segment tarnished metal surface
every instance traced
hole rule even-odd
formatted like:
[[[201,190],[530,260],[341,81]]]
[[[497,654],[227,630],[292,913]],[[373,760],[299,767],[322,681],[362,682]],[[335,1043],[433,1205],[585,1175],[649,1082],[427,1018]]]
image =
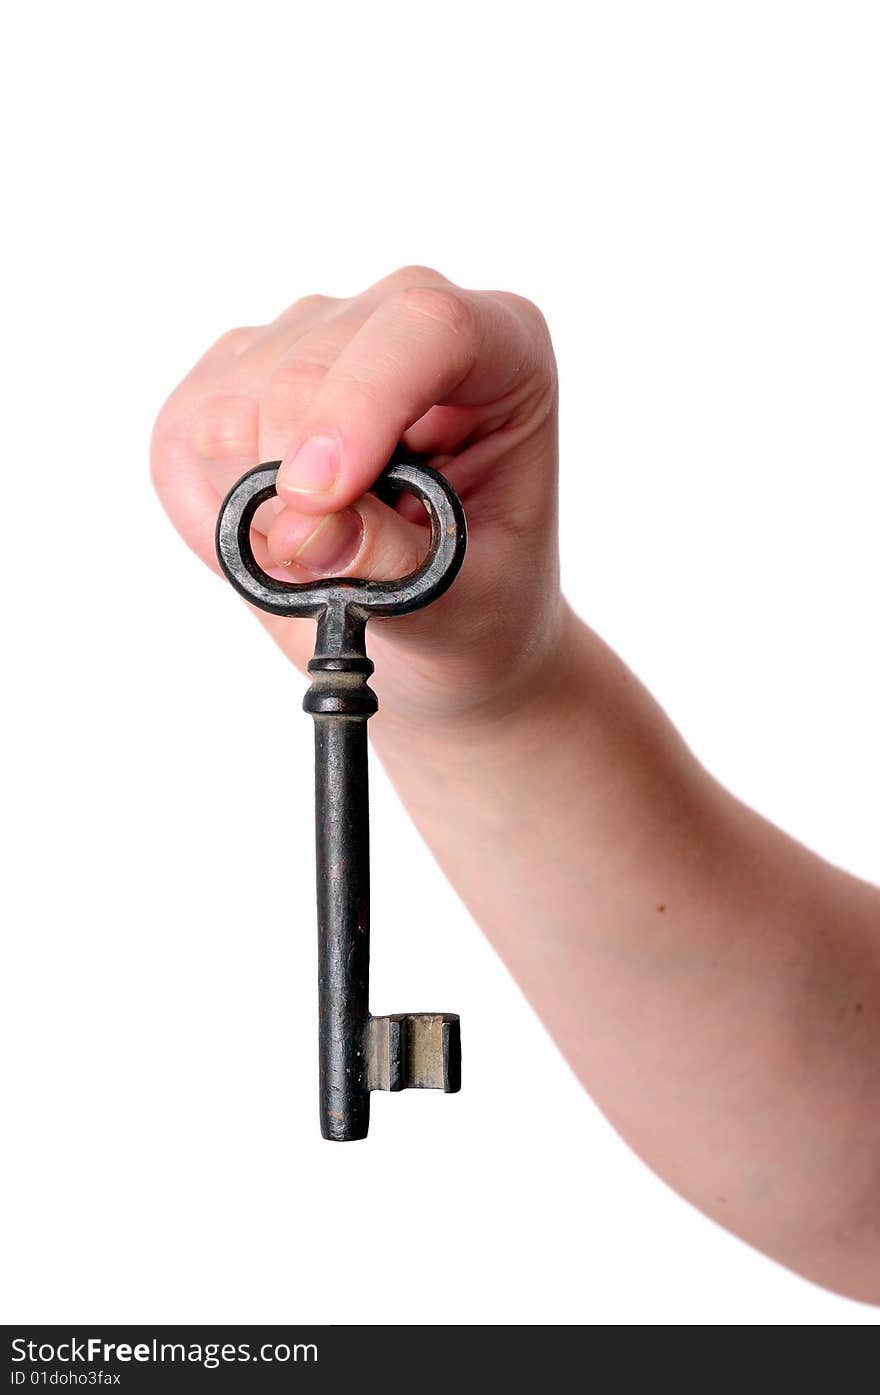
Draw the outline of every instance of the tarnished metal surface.
[[[278,615],[317,619],[316,649],[308,668],[313,680],[302,704],[315,721],[315,769],[319,992],[320,1115],[323,1137],[341,1142],[366,1137],[369,1124],[369,1096],[372,1089],[436,1088],[450,1093],[460,1089],[460,1037],[458,1016],[442,1013],[406,1014],[372,1018],[368,1006],[369,952],[369,849],[367,721],[379,704],[367,681],[374,668],[365,650],[365,630],[369,617],[405,614],[429,604],[450,586],[463,563],[467,529],[460,501],[445,478],[401,451],[397,453],[374,487],[381,497],[406,489],[421,498],[430,518],[431,538],[426,561],[413,573],[388,583],[336,577],[302,585],[274,580],[258,567],[250,543],[250,527],[258,506],[274,494],[278,462],[259,466],[243,477],[228,494],[217,521],[216,546],[221,567],[236,590],[254,605]]]
[[[407,1088],[431,1088],[453,1093],[459,1091],[461,1082],[460,1021],[457,1015],[445,1013],[420,1013],[370,1018],[368,1035],[368,1086],[372,1090],[398,1091]]]

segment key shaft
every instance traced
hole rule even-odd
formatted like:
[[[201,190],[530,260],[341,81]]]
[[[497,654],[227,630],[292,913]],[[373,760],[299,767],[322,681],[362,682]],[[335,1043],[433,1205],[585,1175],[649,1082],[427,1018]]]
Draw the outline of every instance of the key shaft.
[[[379,705],[366,681],[374,666],[365,655],[328,656],[317,654],[308,667],[314,679],[302,705],[315,719],[315,824],[319,999],[319,1063],[320,1123],[324,1138],[344,1142],[367,1136],[370,1102],[368,1059],[370,915],[369,801],[367,720]]]

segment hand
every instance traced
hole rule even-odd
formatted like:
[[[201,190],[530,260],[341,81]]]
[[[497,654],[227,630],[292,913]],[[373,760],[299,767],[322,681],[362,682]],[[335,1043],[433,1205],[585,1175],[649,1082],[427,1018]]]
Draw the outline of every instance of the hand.
[[[395,510],[367,493],[400,441],[447,476],[462,498],[469,524],[469,545],[463,571],[450,591],[430,608],[410,616],[371,622],[367,634],[384,713],[389,717],[441,720],[476,714],[490,717],[531,690],[560,633],[564,611],[559,592],[556,528],[557,380],[553,351],[543,317],[532,303],[508,292],[464,290],[431,269],[407,266],[348,300],[313,295],[295,303],[269,325],[230,331],[211,348],[168,399],[153,430],[152,476],[163,504],[182,537],[216,571],[213,536],[220,501],[239,476],[258,463],[279,459],[278,496],[258,511],[252,538],[256,559],[271,575],[295,582],[326,575],[387,579],[410,572],[425,555],[429,535],[419,503],[406,495]],[[293,661],[304,668],[313,650],[313,624],[254,612]]]

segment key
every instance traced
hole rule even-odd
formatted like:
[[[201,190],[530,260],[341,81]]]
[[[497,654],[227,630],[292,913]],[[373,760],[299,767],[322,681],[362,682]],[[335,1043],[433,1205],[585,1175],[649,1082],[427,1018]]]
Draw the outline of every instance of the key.
[[[238,481],[220,507],[215,543],[220,564],[231,585],[250,603],[280,616],[314,618],[317,622],[315,653],[308,666],[312,681],[302,704],[314,719],[318,947],[319,953],[319,1097],[321,1132],[327,1140],[348,1141],[367,1137],[372,1089],[436,1088],[452,1094],[460,1089],[460,1022],[456,1014],[438,1012],[372,1016],[369,1010],[370,907],[367,721],[379,704],[367,681],[374,667],[366,652],[366,624],[371,617],[402,615],[428,605],[448,589],[461,567],[466,547],[466,519],[457,495],[442,476],[399,449],[374,488],[386,500],[405,489],[420,498],[430,518],[431,536],[427,557],[415,573],[387,582],[334,578],[299,585],[271,579],[257,564],[250,544],[250,526],[258,506],[273,495],[279,462],[260,465]]]

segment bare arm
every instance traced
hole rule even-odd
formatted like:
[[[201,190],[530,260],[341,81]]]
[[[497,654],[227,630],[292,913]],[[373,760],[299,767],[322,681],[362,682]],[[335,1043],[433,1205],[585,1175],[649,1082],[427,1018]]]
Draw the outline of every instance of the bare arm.
[[[702,769],[650,696],[599,639],[571,615],[565,615],[557,656],[523,707],[502,716],[415,734],[398,722],[376,723],[376,746],[407,807],[444,869],[542,1017],[587,1089],[628,1143],[674,1188],[729,1229],[810,1278],[863,1300],[880,1301],[880,891],[828,865],[735,800]]]
[[[320,574],[394,576],[415,566],[425,546],[425,529],[408,507],[396,513],[365,493],[400,439],[448,474],[465,501],[471,535],[468,557],[456,587],[429,611],[376,627],[371,638],[382,704],[372,732],[378,752],[427,842],[599,1105],[640,1155],[679,1192],[733,1231],[800,1272],[846,1294],[880,1302],[880,891],[829,866],[730,796],[699,765],[656,703],[601,640],[572,615],[559,593],[556,536],[556,374],[549,334],[535,306],[505,292],[463,290],[430,269],[409,266],[348,300],[311,297],[292,306],[271,325],[233,332],[211,349],[166,403],[153,434],[153,473],[162,501],[186,541],[213,567],[212,535],[219,500],[238,475],[259,461],[283,457],[276,510],[264,505],[253,542],[260,564],[291,580]],[[311,652],[311,625],[259,616],[292,661],[303,665]],[[512,609],[507,578],[526,577]]]

